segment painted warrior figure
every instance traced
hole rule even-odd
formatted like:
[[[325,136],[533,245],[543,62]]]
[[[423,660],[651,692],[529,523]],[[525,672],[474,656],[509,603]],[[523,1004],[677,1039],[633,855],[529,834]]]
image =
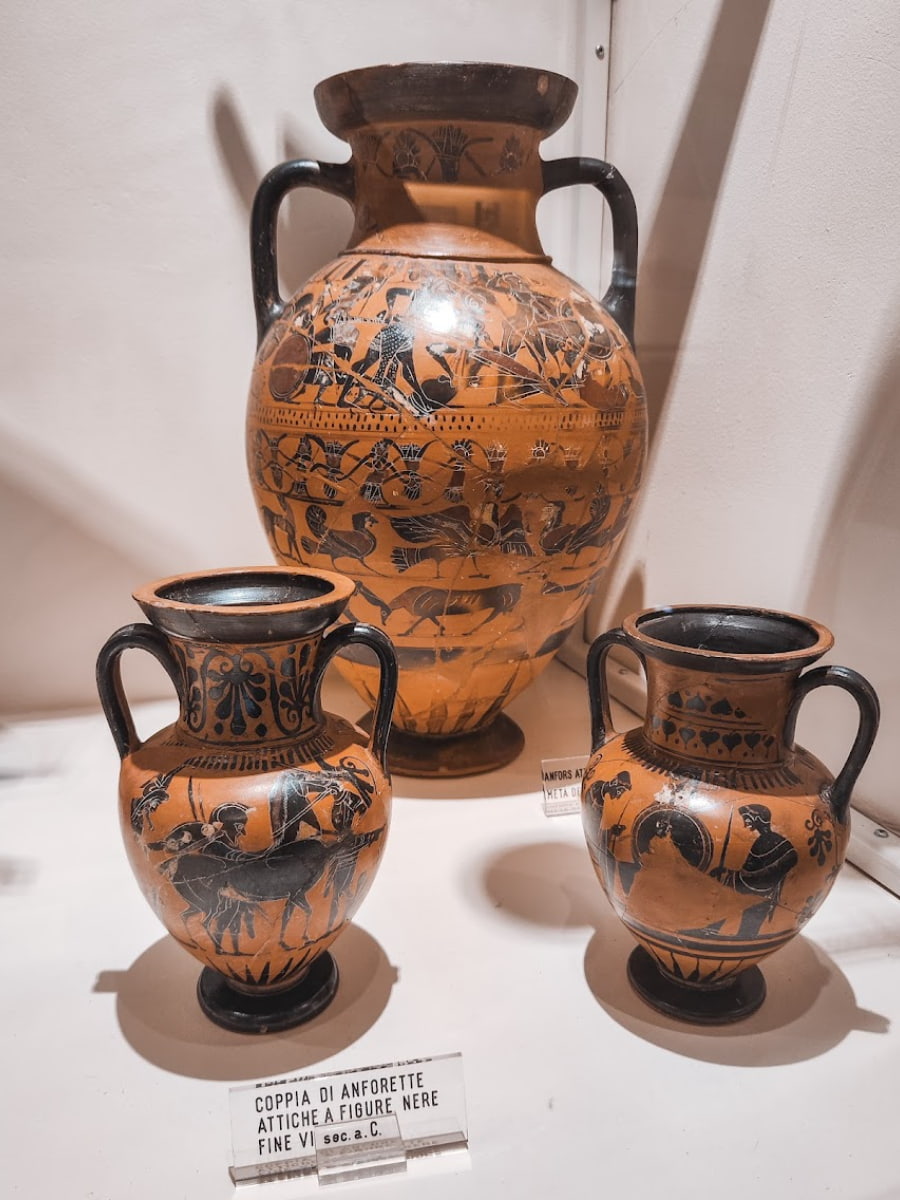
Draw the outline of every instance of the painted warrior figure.
[[[782,889],[787,876],[799,860],[796,850],[788,839],[771,828],[771,810],[763,804],[747,804],[739,807],[738,812],[746,828],[757,832],[757,836],[741,867],[736,870],[718,866],[710,872],[712,877],[741,894],[761,897],[760,901],[744,910],[738,934],[743,939],[756,937],[765,921],[771,919],[778,905]]]
[[[413,288],[393,287],[386,292],[387,308],[378,315],[383,325],[372,339],[365,355],[353,362],[338,401],[339,406],[349,405],[348,393],[355,388],[357,396],[368,393],[374,402],[383,406],[393,401],[406,402],[417,416],[426,415],[446,405],[455,395],[451,369],[445,356],[452,348],[444,343],[430,343],[424,348],[445,373],[433,379],[419,380],[414,360],[415,334],[407,313],[399,301],[413,299]],[[397,385],[399,372],[409,389],[407,394]],[[374,375],[368,376],[372,366],[376,367]]]

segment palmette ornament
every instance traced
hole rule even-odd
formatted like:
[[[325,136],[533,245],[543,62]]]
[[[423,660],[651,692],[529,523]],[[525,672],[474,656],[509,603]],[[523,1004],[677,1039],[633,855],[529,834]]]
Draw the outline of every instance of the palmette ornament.
[[[328,949],[364,898],[380,862],[389,824],[391,792],[385,752],[396,685],[396,661],[388,639],[379,631],[353,622],[325,632],[343,610],[355,586],[343,576],[322,571],[260,568],[179,576],[148,585],[134,594],[151,623],[126,626],[112,635],[99,654],[97,673],[99,693],[122,762],[119,781],[120,821],[129,861],[143,893],[171,935],[204,965],[197,987],[201,1007],[211,1019],[231,1030],[260,1033],[286,1028],[316,1016],[336,994],[337,968]],[[323,672],[334,654],[350,644],[365,645],[378,658],[381,680],[371,737],[341,717],[322,711],[319,695]],[[143,742],[137,737],[121,684],[119,657],[129,647],[153,653],[171,677],[180,702],[178,719]]]
[[[391,754],[393,768],[412,775],[466,775],[501,765],[520,752],[523,735],[502,710],[549,662],[585,609],[596,581],[622,535],[640,481],[647,437],[644,392],[632,346],[637,235],[634,199],[615,168],[593,159],[541,160],[538,143],[564,123],[575,101],[576,84],[550,72],[491,64],[444,64],[370,68],[332,77],[316,87],[316,105],[327,128],[352,146],[348,163],[288,162],[269,173],[258,191],[252,221],[253,275],[259,342],[248,407],[247,444],[251,482],[273,552],[283,562],[338,569],[358,582],[348,611],[388,632],[397,647],[400,675]],[[602,305],[552,267],[538,240],[534,211],[542,194],[578,182],[601,190],[612,212],[615,256],[612,282]],[[296,187],[318,187],[352,203],[356,220],[348,248],[284,302],[278,291],[275,233],[279,204]],[[378,687],[374,668],[352,650],[340,657],[339,667],[371,705]]]
[[[641,611],[595,641],[589,655],[588,679],[592,716],[592,753],[582,786],[582,816],[588,848],[599,879],[616,912],[639,944],[628,961],[629,981],[646,1001],[668,1015],[700,1023],[726,1023],[750,1015],[765,999],[765,981],[756,963],[786,944],[819,908],[839,874],[849,837],[849,806],[852,789],[872,746],[879,720],[878,698],[865,678],[845,667],[806,668],[832,647],[830,631],[806,618],[749,607],[681,606]],[[859,727],[850,754],[836,779],[808,751],[794,744],[795,721],[805,695],[826,684],[847,690],[859,705]],[[641,658],[647,677],[647,712],[642,726],[619,735],[612,731],[604,669],[607,652],[615,645],[627,646]]]

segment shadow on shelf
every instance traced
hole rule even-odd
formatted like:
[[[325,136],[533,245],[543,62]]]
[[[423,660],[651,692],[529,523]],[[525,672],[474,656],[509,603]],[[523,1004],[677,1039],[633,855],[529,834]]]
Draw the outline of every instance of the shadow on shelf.
[[[386,1007],[399,974],[378,942],[359,926],[349,924],[331,950],[341,976],[335,1000],[320,1016],[291,1030],[260,1036],[232,1033],[213,1024],[201,1012],[195,994],[200,965],[168,936],[158,940],[125,971],[103,971],[98,978],[93,991],[117,993],[117,1016],[122,1033],[134,1050],[150,1063],[172,1073],[200,1079],[225,1080],[252,1079],[306,1069],[329,1058],[353,1044],[373,1026]]]
[[[760,965],[767,984],[767,996],[761,1008],[753,1016],[728,1026],[700,1027],[668,1018],[647,1006],[632,989],[626,974],[627,961],[635,942],[611,911],[586,948],[584,963],[585,981],[598,1002],[617,1023],[646,1042],[696,1060],[733,1066],[762,1067],[802,1062],[829,1051],[853,1031],[887,1034],[890,1022],[882,1015],[858,1008],[850,982],[833,960],[811,941],[801,935]]]
[[[509,849],[488,859],[482,868],[481,885],[494,907],[506,916],[546,928],[596,928],[604,922],[606,902],[598,886],[585,849],[562,842],[538,842]]]
[[[594,931],[584,954],[584,981],[599,1004],[619,1025],[642,1040],[689,1058],[724,1065],[756,1067],[789,1064],[817,1057],[840,1043],[852,1031],[887,1034],[890,1024],[884,1016],[858,1007],[850,982],[829,955],[802,934],[761,964],[767,987],[767,998],[758,1012],[743,1021],[725,1027],[706,1027],[680,1022],[657,1013],[635,994],[627,978],[627,960],[636,943],[605,900],[583,847],[565,842],[539,842],[511,847],[485,860],[479,867],[481,888],[501,915],[546,929],[590,928]]]
[[[0,856],[0,893],[23,893],[37,879],[38,869],[35,861],[21,857]]]

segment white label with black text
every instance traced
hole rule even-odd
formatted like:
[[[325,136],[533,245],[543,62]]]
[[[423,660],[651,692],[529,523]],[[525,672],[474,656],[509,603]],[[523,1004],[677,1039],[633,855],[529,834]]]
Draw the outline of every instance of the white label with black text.
[[[541,766],[544,814],[548,817],[576,813],[580,811],[582,781],[587,767],[588,755],[554,759],[543,760]]]
[[[239,1180],[274,1174],[264,1164],[282,1164],[284,1170],[299,1174],[315,1168],[317,1148],[355,1141],[363,1144],[386,1137],[394,1122],[381,1123],[379,1118],[395,1118],[407,1150],[465,1143],[467,1128],[461,1054],[455,1054],[314,1076],[297,1077],[230,1088],[234,1179]]]

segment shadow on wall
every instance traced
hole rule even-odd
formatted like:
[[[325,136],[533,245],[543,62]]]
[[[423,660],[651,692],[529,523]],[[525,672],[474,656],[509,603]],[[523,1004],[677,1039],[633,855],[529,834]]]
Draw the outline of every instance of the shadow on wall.
[[[195,556],[156,528],[136,528],[133,515],[111,513],[108,498],[75,473],[63,477],[59,461],[43,458],[39,449],[4,428],[0,453],[0,552],[6,567],[3,595],[3,645],[8,649],[0,713],[10,716],[39,711],[78,708],[94,704],[93,665],[98,649],[116,627],[141,618],[130,594],[140,584],[170,573]],[[310,190],[286,202],[279,245],[288,288],[294,287],[342,248],[351,227],[349,208],[329,196]],[[229,95],[222,91],[214,100],[211,122],[226,181],[248,218],[255,190],[266,169],[277,164],[257,165],[241,120]],[[133,700],[170,694],[168,681],[148,655],[126,655],[124,671]],[[298,157],[298,137],[284,135],[284,158]],[[249,253],[245,287],[250,289]]]
[[[287,197],[282,207],[278,239],[278,258],[283,282],[282,291],[286,297],[294,293],[313,273],[339,254],[347,243],[352,226],[352,216],[349,207],[339,199],[312,188],[298,190]],[[248,224],[256,191],[265,174],[280,163],[276,161],[260,164],[255,157],[234,99],[227,89],[222,89],[215,96],[212,113],[212,122],[218,154],[226,177],[246,214]],[[304,137],[288,130],[282,137],[282,161],[308,157],[304,149]],[[247,286],[250,278],[248,253]]]
[[[138,529],[129,517],[110,517],[108,498],[74,477],[62,478],[58,460],[41,459],[40,453],[4,431],[0,473],[0,559],[6,566],[0,603],[3,614],[4,685],[0,699],[0,713],[13,716],[48,708],[60,710],[95,704],[94,665],[99,647],[118,626],[141,619],[130,593],[140,584],[166,573],[165,564],[178,559],[178,548],[162,546],[158,532]],[[147,655],[128,655],[125,672],[134,700],[164,694],[163,673]]]
[[[670,165],[654,220],[645,241],[641,260],[636,341],[647,390],[651,435],[655,431],[665,402],[697,284],[725,169],[770,5],[772,0],[723,0]]]
[[[661,194],[655,217],[642,243],[638,291],[636,342],[647,394],[650,450],[663,412],[697,285],[721,185],[744,99],[772,0],[722,0]],[[589,641],[604,630],[621,624],[623,617],[648,605],[641,566],[635,566],[616,594],[602,584],[585,618],[585,639]],[[629,541],[627,533],[618,555],[624,554]],[[615,43],[615,5],[611,40]],[[606,579],[614,580],[614,563]]]
[[[867,411],[858,423],[855,443],[844,460],[841,477],[834,480],[833,507],[824,527],[817,563],[813,569],[805,611],[831,628],[835,635],[835,648],[828,660],[850,666],[867,676],[877,690],[882,706],[882,729],[856,789],[854,804],[900,833],[900,801],[897,796],[894,733],[900,721],[900,643],[897,636],[897,607],[900,594],[900,381],[900,353],[896,331],[881,341],[891,351],[865,402]],[[836,772],[847,752],[855,729],[856,713],[851,702],[829,696],[830,688],[808,698],[798,726],[798,739]]]

